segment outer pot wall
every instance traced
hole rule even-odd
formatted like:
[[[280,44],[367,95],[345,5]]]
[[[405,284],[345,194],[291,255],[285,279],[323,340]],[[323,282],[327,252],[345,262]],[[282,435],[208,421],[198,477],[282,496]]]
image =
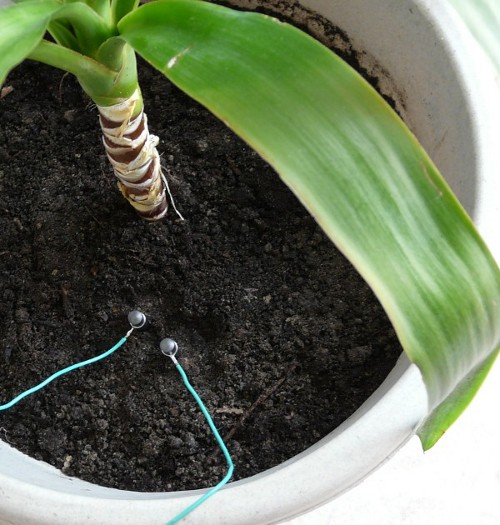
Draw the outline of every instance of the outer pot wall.
[[[368,49],[377,64],[389,72],[402,96],[408,121],[477,222],[483,234],[492,238],[495,206],[500,200],[499,189],[492,184],[495,148],[491,148],[495,116],[487,113],[481,101],[494,83],[486,68],[479,67],[471,75],[475,84],[460,75],[468,69],[475,68],[477,58],[470,59],[474,49],[458,20],[444,8],[442,0],[304,0],[304,4],[323,14],[347,32],[361,51]],[[371,398],[343,425],[313,447],[277,468],[240,482],[233,483],[190,515],[186,523],[210,525],[275,523],[306,511],[340,494],[358,482],[390,456],[412,435],[426,408],[426,398],[419,372],[403,356],[390,376]],[[164,523],[198,497],[199,491],[147,494],[107,489],[67,477],[48,465],[32,460],[0,441],[0,518],[19,525],[42,524],[151,525]],[[498,242],[492,247],[499,254]],[[473,91],[480,87],[484,92]]]

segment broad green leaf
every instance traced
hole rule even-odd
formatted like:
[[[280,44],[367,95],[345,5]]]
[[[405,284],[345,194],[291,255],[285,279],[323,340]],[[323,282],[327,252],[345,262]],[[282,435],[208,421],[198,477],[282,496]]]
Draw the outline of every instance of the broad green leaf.
[[[148,3],[125,17],[119,25],[120,34],[149,62],[225,122],[270,163],[371,286],[387,312],[410,359],[420,367],[428,390],[431,416],[420,434],[425,447],[435,442],[425,429],[434,428],[446,429],[466,405],[484,374],[480,363],[489,362],[500,340],[500,271],[455,197],[415,138],[385,102],[361,77],[329,50],[296,29],[264,15],[239,12],[199,1],[171,0]],[[455,403],[453,411],[436,408],[448,399]]]
[[[0,85],[2,85],[9,71],[23,60],[35,47],[43,36],[51,16],[60,9],[61,3],[54,0],[33,0],[0,8]]]

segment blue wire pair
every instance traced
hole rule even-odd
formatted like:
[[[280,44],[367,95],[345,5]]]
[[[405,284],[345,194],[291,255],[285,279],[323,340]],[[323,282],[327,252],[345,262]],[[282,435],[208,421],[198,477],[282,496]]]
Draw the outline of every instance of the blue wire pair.
[[[164,354],[171,358],[175,365],[187,389],[191,394],[199,406],[224,455],[228,465],[228,471],[224,478],[216,485],[183,511],[169,521],[166,525],[172,525],[176,524],[217,492],[229,481],[232,476],[234,469],[234,465],[232,459],[224,442],[216,428],[210,415],[203,402],[195,390],[190,383],[184,370],[174,357],[177,350],[177,345],[175,342],[175,352],[170,354],[164,352]],[[9,409],[23,399],[28,396],[40,390],[59,377],[72,371],[97,362],[109,356],[124,344],[134,329],[143,326],[145,321],[145,316],[141,314],[144,318],[141,325],[135,325],[131,322],[132,327],[122,339],[111,348],[99,355],[84,361],[69,366],[53,374],[39,384],[23,392],[7,403],[0,405],[0,411]]]

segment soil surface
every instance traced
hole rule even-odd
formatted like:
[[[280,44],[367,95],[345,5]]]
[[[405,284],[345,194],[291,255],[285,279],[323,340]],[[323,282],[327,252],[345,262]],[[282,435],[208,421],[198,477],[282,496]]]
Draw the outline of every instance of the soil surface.
[[[214,117],[150,69],[141,65],[141,78],[151,130],[162,138],[160,148],[176,204],[186,220],[182,222],[171,209],[167,220],[156,224],[143,223],[119,194],[103,150],[96,111],[72,77],[45,66],[28,63],[12,72],[5,85],[14,88],[0,102],[0,405],[67,365],[92,357],[114,345],[128,330],[127,312],[138,307],[153,321],[149,331],[134,332],[126,344],[106,360],[63,377],[0,415],[0,438],[26,453],[60,468],[64,473],[107,486],[144,491],[176,490],[214,485],[227,469],[200,411],[184,387],[172,362],[158,351],[161,338],[172,336],[180,345],[182,366],[208,407],[222,435],[232,432],[228,445],[236,466],[234,479],[248,477],[296,455],[338,426],[378,387],[393,366],[401,351],[391,325],[369,288],[265,162]]]

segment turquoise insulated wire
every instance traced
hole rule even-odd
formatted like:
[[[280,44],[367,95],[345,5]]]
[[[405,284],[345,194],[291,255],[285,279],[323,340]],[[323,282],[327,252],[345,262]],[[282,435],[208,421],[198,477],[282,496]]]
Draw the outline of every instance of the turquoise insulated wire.
[[[234,465],[228,450],[218,431],[215,426],[211,417],[202,400],[189,382],[186,374],[180,364],[176,363],[176,367],[178,370],[186,387],[193,397],[199,406],[224,455],[228,465],[228,471],[224,478],[216,485],[183,511],[169,521],[168,521],[166,525],[173,525],[177,523],[221,489],[231,478],[234,470]]]
[[[126,342],[128,336],[124,336],[121,340],[110,349],[99,355],[84,361],[69,366],[55,373],[36,386],[25,391],[6,404],[0,405],[0,410],[7,410],[27,396],[36,392],[44,387],[54,380],[63,375],[74,370],[96,362],[109,356]]]
[[[183,511],[169,521],[166,525],[173,525],[177,523],[222,488],[231,479],[234,469],[234,465],[228,450],[203,402],[188,380],[187,376],[180,364],[174,361],[184,383],[186,387],[199,406],[224,455],[228,465],[228,470],[224,478],[216,485]],[[69,366],[55,373],[39,384],[23,392],[7,403],[0,406],[0,411],[9,409],[23,399],[43,388],[53,381],[61,376],[79,368],[92,364],[109,356],[125,343],[132,330],[131,330],[123,338],[110,349],[97,356],[89,359]]]

